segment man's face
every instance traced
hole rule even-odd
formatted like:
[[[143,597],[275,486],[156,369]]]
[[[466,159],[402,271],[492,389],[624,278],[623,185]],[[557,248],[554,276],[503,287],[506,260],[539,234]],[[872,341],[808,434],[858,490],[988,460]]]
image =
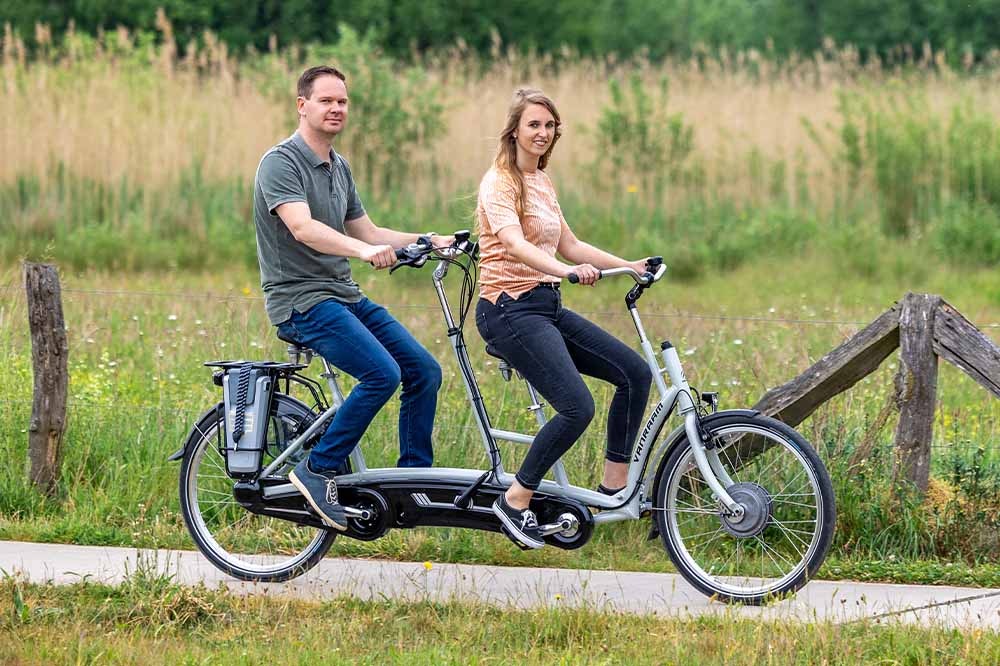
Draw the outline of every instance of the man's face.
[[[297,97],[297,106],[300,117],[304,119],[309,127],[313,130],[332,137],[340,133],[346,122],[348,114],[348,97],[345,82],[333,75],[323,75],[316,79],[313,83],[312,95],[307,99],[302,97]]]

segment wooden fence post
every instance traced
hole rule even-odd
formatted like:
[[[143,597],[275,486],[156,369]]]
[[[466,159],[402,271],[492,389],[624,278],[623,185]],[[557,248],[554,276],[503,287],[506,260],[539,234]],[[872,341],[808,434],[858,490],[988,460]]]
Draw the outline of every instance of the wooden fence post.
[[[29,427],[28,444],[31,480],[40,490],[50,495],[55,493],[60,470],[62,442],[66,421],[68,382],[68,346],[61,299],[61,291],[56,266],[25,262],[24,269],[30,332],[32,344],[32,356],[34,380],[32,413]]]
[[[941,296],[909,293],[902,300],[899,321],[900,352],[898,369],[895,379],[895,400],[900,413],[895,436],[896,448],[896,480],[908,480],[923,494],[928,488],[938,368],[938,359],[934,349],[934,325],[936,314],[942,302]]]

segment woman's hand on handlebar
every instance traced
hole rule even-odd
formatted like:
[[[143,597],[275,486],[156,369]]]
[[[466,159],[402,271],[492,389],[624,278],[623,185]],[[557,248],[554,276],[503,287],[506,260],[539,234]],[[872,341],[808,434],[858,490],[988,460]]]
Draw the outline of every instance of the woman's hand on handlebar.
[[[564,276],[568,278],[571,274],[576,276],[576,280],[570,282],[575,282],[580,284],[593,286],[600,279],[601,275],[599,270],[590,264],[585,263],[569,267]]]
[[[361,251],[360,256],[361,259],[371,264],[377,269],[383,269],[391,267],[396,263],[397,259],[396,251],[389,245],[369,245]]]
[[[641,276],[650,270],[647,266],[648,257],[638,260],[627,263],[627,267],[633,270]]]

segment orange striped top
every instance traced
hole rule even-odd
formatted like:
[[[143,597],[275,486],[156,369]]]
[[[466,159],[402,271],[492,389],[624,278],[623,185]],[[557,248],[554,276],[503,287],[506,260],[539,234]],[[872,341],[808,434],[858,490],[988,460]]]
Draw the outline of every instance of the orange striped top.
[[[539,271],[509,256],[497,234],[502,228],[520,224],[525,239],[551,256],[555,256],[561,234],[566,224],[551,181],[542,170],[523,174],[527,191],[526,202],[523,218],[519,218],[516,211],[516,195],[513,181],[493,167],[483,177],[479,189],[477,207],[477,221],[480,250],[480,296],[493,303],[505,292],[514,299],[543,282],[559,283],[560,279]]]

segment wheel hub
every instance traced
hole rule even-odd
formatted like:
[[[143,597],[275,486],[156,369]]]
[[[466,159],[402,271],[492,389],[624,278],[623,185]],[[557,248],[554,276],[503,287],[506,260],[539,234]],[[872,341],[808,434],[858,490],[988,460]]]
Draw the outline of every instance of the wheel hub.
[[[749,538],[760,534],[769,523],[772,513],[772,500],[770,494],[761,486],[752,482],[739,482],[726,489],[729,494],[742,508],[742,513],[730,514],[724,511],[719,514],[725,531],[738,538]]]

